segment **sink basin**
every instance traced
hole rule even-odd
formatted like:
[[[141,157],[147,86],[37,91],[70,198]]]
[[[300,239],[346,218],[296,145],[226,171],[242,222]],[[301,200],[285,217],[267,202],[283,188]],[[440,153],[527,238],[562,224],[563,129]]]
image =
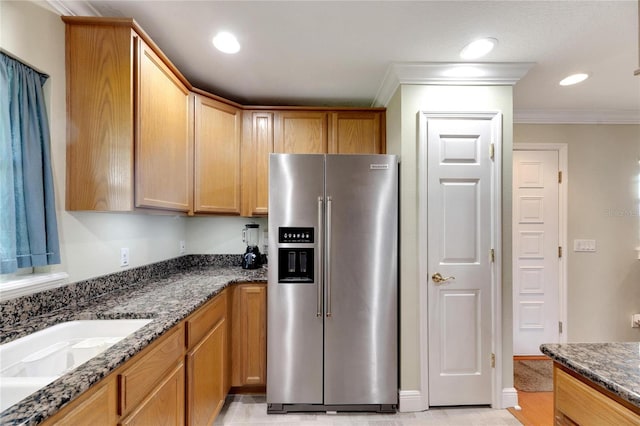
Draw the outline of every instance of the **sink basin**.
[[[85,320],[64,322],[36,332],[0,346],[0,412],[34,392],[52,382],[64,374],[76,368],[153,320],[146,319],[126,319],[124,320]]]

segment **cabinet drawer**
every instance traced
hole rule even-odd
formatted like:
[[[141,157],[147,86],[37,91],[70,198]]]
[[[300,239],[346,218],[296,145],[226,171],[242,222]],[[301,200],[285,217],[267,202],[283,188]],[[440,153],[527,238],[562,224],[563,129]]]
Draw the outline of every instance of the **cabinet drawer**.
[[[115,424],[117,419],[116,412],[117,390],[116,381],[112,379],[106,379],[106,382],[100,385],[96,385],[96,389],[90,389],[76,401],[72,404],[72,408],[60,418],[46,420],[45,424],[53,424],[57,426],[90,425],[99,426],[104,425],[106,426]],[[61,413],[65,412],[61,410]]]
[[[206,334],[210,332],[219,321],[225,317],[227,304],[227,291],[224,290],[212,300],[206,304],[187,319],[186,323],[187,329],[187,347],[190,348],[199,342]]]
[[[118,375],[119,389],[119,414],[123,415],[145,398],[145,397],[176,363],[184,355],[184,326],[180,324],[172,329],[169,335],[162,337],[162,341],[158,343],[122,373]]]
[[[640,424],[640,416],[616,401],[579,380],[557,367],[554,370],[554,391],[556,418],[556,424],[578,424],[583,426],[596,425],[601,426],[608,425],[615,426]],[[566,420],[567,416],[571,421]]]
[[[172,370],[142,403],[137,406],[135,410],[119,423],[119,426],[131,426],[164,425],[180,426],[184,424],[184,386],[185,380],[184,369],[184,365],[182,362]]]

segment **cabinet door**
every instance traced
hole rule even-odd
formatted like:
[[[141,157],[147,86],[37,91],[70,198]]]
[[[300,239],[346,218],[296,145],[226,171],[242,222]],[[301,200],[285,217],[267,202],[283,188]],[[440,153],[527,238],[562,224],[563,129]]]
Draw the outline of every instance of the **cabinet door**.
[[[223,406],[227,390],[225,380],[227,353],[227,325],[224,317],[214,327],[187,355],[187,423],[193,426],[211,424]]]
[[[136,111],[137,128],[136,135],[135,169],[136,189],[136,207],[160,208],[185,212],[190,211],[191,185],[191,148],[189,126],[189,91],[153,51],[143,41],[139,40],[138,64],[137,71],[138,83]]]
[[[240,285],[234,289],[232,334],[233,341],[232,346],[233,357],[232,366],[232,386],[257,386],[266,384],[266,320],[267,288],[265,284],[248,284]]]
[[[46,421],[46,424],[61,425],[93,425],[97,426],[104,425],[115,425],[117,417],[117,384],[114,378],[105,379],[105,383],[89,390],[76,401],[72,403],[73,407],[65,414],[58,418],[53,418]]]
[[[134,426],[159,425],[163,424],[170,425],[184,425],[184,403],[185,399],[184,388],[184,363],[180,362],[144,400],[131,414],[121,421],[120,425],[127,426]]]
[[[244,124],[242,158],[243,171],[242,182],[243,205],[242,216],[263,216],[267,214],[268,210],[269,166],[269,154],[274,152],[274,133],[273,129],[274,117],[273,112],[244,111]]]
[[[329,153],[348,154],[380,154],[385,153],[386,149],[385,144],[385,137],[384,116],[382,112],[354,112],[340,111],[331,114],[331,137],[329,147]]]
[[[194,212],[240,214],[240,147],[241,125],[241,111],[234,107],[196,94],[195,99],[195,139],[194,173],[195,183]]]
[[[67,121],[68,125],[66,155],[66,210],[133,211],[134,193],[133,157],[134,109],[132,76],[134,65],[132,53],[134,40],[131,29],[123,26],[66,25]]]
[[[328,146],[327,127],[328,116],[327,112],[305,111],[286,111],[275,113],[275,152],[284,153],[327,153]]]

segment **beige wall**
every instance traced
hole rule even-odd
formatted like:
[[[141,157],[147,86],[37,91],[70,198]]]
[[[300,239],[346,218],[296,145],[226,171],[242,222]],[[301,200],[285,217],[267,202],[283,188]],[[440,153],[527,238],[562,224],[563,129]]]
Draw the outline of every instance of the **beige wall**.
[[[568,246],[566,250],[568,274],[568,341],[573,342],[623,341],[640,341],[640,328],[631,329],[631,314],[640,312],[640,261],[635,248],[640,245],[640,125],[548,125],[516,124],[514,128],[514,143],[564,143],[568,145]],[[596,239],[597,253],[577,253],[573,251],[573,239]]]
[[[401,390],[420,390],[419,323],[419,286],[426,284],[418,275],[418,267],[420,260],[417,256],[418,195],[417,191],[418,179],[417,112],[422,111],[464,111],[468,112],[499,111],[503,116],[503,190],[503,258],[502,292],[503,304],[503,377],[502,388],[512,387],[513,380],[512,365],[511,272],[511,197],[512,105],[512,86],[481,87],[477,86],[436,86],[402,85],[387,106],[388,152],[401,155],[401,245],[400,282],[401,306],[400,311],[401,333]]]

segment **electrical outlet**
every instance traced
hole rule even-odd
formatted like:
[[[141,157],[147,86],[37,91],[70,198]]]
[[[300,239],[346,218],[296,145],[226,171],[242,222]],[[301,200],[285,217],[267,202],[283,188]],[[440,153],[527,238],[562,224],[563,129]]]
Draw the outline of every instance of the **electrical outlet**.
[[[186,253],[186,245],[184,240],[181,240],[179,243],[179,254],[182,255]]]
[[[120,257],[120,266],[123,267],[129,266],[129,248],[121,248]]]
[[[632,328],[640,328],[640,314],[633,314],[632,317]]]

